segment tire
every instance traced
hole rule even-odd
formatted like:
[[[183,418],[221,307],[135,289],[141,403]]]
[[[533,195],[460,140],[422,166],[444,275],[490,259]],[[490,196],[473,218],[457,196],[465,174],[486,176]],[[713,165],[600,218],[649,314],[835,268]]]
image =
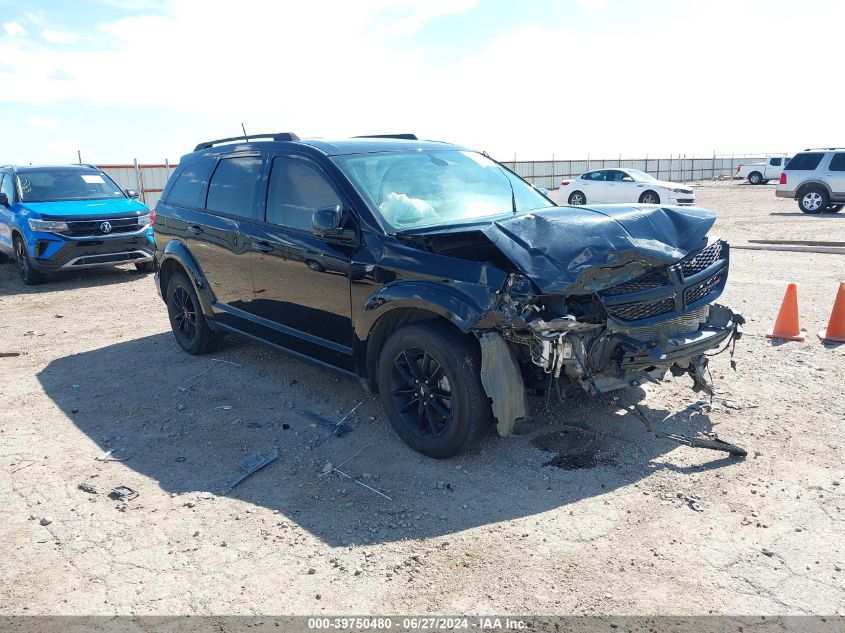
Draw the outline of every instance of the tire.
[[[763,180],[762,183],[763,185],[767,185],[770,181],[767,179]]]
[[[173,274],[168,284],[166,303],[172,330],[177,341],[184,350],[191,354],[201,354],[210,350],[216,341],[216,336],[209,326],[204,314],[193,285],[184,272],[180,270]]]
[[[324,272],[325,268],[318,262],[314,260],[306,260],[306,264],[311,271],[318,272]]]
[[[763,183],[763,178],[761,173],[755,171],[748,174],[748,182],[752,185],[758,185]]]
[[[840,204],[837,204],[833,205],[828,205],[825,210],[826,213],[837,213],[841,211],[845,205]]]
[[[377,380],[383,406],[391,425],[403,441],[413,449],[430,457],[441,459],[450,457],[473,447],[492,427],[492,410],[480,378],[480,351],[473,341],[446,322],[428,321],[404,326],[392,334],[381,351],[377,371]]]
[[[568,204],[571,206],[578,206],[586,204],[586,197],[584,193],[580,191],[574,191],[569,195],[568,200]]]
[[[146,261],[144,262],[138,262],[134,264],[136,270],[140,273],[149,273],[153,271],[153,265],[152,261]]]
[[[644,204],[660,204],[659,194],[651,190],[646,190],[639,198],[639,203]]]
[[[25,242],[19,235],[14,238],[14,246],[19,276],[25,285],[36,285],[44,281],[45,275],[33,268]]]
[[[798,204],[801,211],[808,214],[818,214],[825,210],[829,203],[829,197],[826,191],[819,187],[808,187],[802,191],[798,198]]]

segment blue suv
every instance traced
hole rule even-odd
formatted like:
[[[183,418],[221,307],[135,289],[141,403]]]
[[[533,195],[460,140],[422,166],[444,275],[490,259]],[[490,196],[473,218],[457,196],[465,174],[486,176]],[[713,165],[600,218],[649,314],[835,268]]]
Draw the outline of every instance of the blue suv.
[[[137,200],[138,194],[132,190],[123,190],[106,174],[92,165],[70,165],[66,166],[0,167],[0,259],[5,255],[16,259],[21,280],[28,285],[39,283],[51,271],[134,263],[139,272],[151,271],[154,246],[149,207]]]

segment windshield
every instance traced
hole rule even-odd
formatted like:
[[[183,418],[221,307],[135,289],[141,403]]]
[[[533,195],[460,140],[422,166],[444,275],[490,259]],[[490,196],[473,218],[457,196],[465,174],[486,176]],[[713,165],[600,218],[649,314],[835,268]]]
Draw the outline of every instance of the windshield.
[[[451,150],[437,151],[410,151],[361,154],[335,157],[335,161],[365,198],[393,230],[401,230],[471,221],[478,218],[513,213],[514,205],[518,213],[551,206],[551,202],[530,185],[481,153]]]
[[[653,182],[657,180],[654,177],[644,172],[637,170],[632,169],[628,169],[627,173],[633,177],[635,181],[644,182]]]
[[[119,198],[124,197],[124,193],[110,178],[103,173],[93,169],[63,168],[46,168],[21,171],[17,177],[22,202],[46,202]]]

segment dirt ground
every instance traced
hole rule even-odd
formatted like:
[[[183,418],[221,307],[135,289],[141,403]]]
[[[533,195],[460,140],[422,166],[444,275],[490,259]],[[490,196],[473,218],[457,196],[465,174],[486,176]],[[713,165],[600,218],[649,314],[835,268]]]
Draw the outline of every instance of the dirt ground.
[[[254,345],[230,339],[210,356],[190,357],[177,347],[151,277],[127,268],[63,275],[40,287],[24,288],[10,264],[0,266],[0,351],[22,354],[1,359],[0,404],[0,614],[714,614],[845,614],[845,437],[845,346],[822,345],[815,334],[827,321],[845,264],[842,255],[735,250],[724,303],[740,308],[749,319],[732,370],[726,353],[711,360],[717,392],[712,412],[684,409],[697,398],[687,378],[621,393],[621,403],[640,401],[659,426],[688,434],[707,429],[749,448],[744,460],[680,446],[650,436],[636,420],[582,394],[561,404],[533,398],[534,421],[513,438],[490,437],[472,454],[443,462],[421,457],[397,440],[376,401],[354,383]],[[774,187],[725,182],[697,185],[698,202],[720,213],[716,232],[739,244],[758,238],[845,240],[845,213],[813,217],[800,215],[794,202],[774,198]],[[810,331],[804,343],[766,340],[788,282],[798,283],[802,323]],[[277,447],[280,458],[232,490],[224,485],[247,455]],[[348,418],[351,431],[339,438],[301,412],[309,410],[337,422],[364,399]],[[139,492],[133,500],[112,500],[107,493],[120,485]],[[355,480],[322,473],[328,461]],[[108,448],[127,461],[95,461]]]

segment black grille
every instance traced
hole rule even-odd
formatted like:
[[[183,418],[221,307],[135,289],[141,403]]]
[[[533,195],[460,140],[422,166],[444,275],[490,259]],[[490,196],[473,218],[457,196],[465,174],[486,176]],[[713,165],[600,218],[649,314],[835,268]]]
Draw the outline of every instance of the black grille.
[[[675,306],[674,299],[670,298],[666,298],[648,302],[641,302],[610,307],[609,312],[614,318],[625,321],[632,321],[650,318],[664,314],[673,311]]]
[[[668,277],[665,269],[657,269],[632,280],[613,287],[603,293],[608,296],[612,296],[654,289],[666,284]]]
[[[73,237],[101,237],[107,235],[135,232],[142,228],[136,217],[118,219],[106,218],[94,220],[74,221],[68,221],[68,230],[60,232],[62,235]],[[107,232],[103,232],[101,228],[102,222],[108,222],[111,226],[111,230]]]
[[[82,266],[92,264],[98,264],[113,263],[136,260],[143,256],[136,252],[129,252],[127,253],[120,253],[97,255],[90,256],[81,258],[72,264],[72,266]]]
[[[718,288],[722,280],[722,274],[720,273],[710,278],[705,281],[690,287],[686,289],[684,295],[686,304],[689,305],[705,297]]]
[[[717,241],[707,247],[693,257],[681,263],[681,267],[684,277],[689,277],[698,273],[706,269],[722,257],[723,247],[723,242]]]

